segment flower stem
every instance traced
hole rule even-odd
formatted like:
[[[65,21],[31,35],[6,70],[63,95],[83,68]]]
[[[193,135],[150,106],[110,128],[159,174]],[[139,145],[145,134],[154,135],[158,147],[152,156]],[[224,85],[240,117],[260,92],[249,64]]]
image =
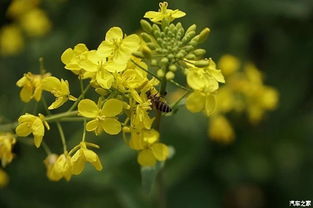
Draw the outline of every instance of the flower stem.
[[[164,184],[163,174],[163,170],[161,169],[158,174],[157,178],[158,194],[158,207],[161,208],[166,208],[166,192]],[[161,96],[164,96],[166,93],[167,80],[165,76],[164,76],[161,81],[161,84],[159,92]],[[159,111],[157,111],[157,113],[155,123],[155,129],[160,132],[160,126],[162,113]]]
[[[56,114],[49,116],[48,116],[44,119],[48,122],[52,122],[60,119],[66,119],[64,118],[69,117],[75,116],[77,115],[77,111],[70,111],[72,112],[67,112]]]
[[[60,122],[56,122],[58,130],[60,134],[61,139],[63,147],[64,154],[65,153],[67,152],[67,147],[65,138],[63,130],[61,125]]]
[[[71,112],[73,109],[74,111],[74,109],[78,104],[80,100],[84,98],[84,96],[89,89],[91,85],[89,83],[87,86],[81,94],[70,108],[68,111],[69,112]]]

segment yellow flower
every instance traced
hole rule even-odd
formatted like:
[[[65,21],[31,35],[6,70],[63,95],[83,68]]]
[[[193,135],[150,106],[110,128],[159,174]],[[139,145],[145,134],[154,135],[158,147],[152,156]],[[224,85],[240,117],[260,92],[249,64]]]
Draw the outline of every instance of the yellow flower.
[[[205,93],[198,91],[194,91],[187,97],[186,102],[186,107],[189,111],[194,113],[203,111],[205,112],[207,116],[209,116],[213,113],[214,113],[216,106],[216,100],[215,95],[209,93]]]
[[[65,65],[65,69],[66,69],[70,70],[76,74],[82,74],[80,70],[84,70],[88,72],[96,72],[98,69],[97,63],[94,63],[90,60],[93,60],[96,55],[95,50],[91,51],[89,51],[86,45],[82,43],[78,43],[80,44],[75,45],[73,49],[71,48],[66,49],[61,56],[61,60]],[[99,59],[97,56],[97,59],[95,62]]]
[[[21,27],[26,31],[26,33],[30,36],[36,37],[44,35],[51,30],[51,23],[46,14],[43,10],[36,8],[33,9],[23,14],[19,19]]]
[[[115,80],[113,75],[105,69],[104,70],[103,66],[100,66],[100,68],[96,74],[95,80],[96,82],[101,88],[106,89],[110,89],[112,86]]]
[[[9,177],[6,172],[2,169],[0,169],[0,188],[2,188],[6,186],[9,182]]]
[[[136,51],[140,46],[140,38],[135,34],[134,34],[124,37],[123,32],[120,27],[112,27],[106,34],[105,40],[100,44],[97,50],[100,56],[109,58],[108,64],[105,67],[105,69],[111,72],[119,72],[125,70],[127,63],[131,57],[132,53]]]
[[[54,181],[56,181],[60,179],[55,173],[53,170],[53,168],[58,158],[58,155],[56,154],[49,154],[44,161],[44,163],[46,167],[47,171],[46,172],[47,177],[51,180]]]
[[[70,94],[68,81],[61,79],[60,81],[58,78],[51,76],[49,77],[47,77],[42,80],[42,88],[47,91],[53,94],[56,98],[56,99],[48,108],[49,110],[58,108],[59,107],[69,100],[74,101],[76,101],[76,98],[71,95]]]
[[[49,179],[55,181],[57,181],[63,178],[64,177],[68,182],[71,178],[72,174],[72,165],[71,158],[67,152],[64,152],[66,153],[60,155],[57,159],[54,164],[52,164],[50,171],[50,175],[48,175]]]
[[[235,136],[234,133],[234,131],[231,125],[227,119],[224,116],[218,115],[210,118],[208,134],[211,139],[222,143],[229,143],[233,141]]]
[[[130,133],[131,133],[131,137],[128,143],[129,147],[135,150],[142,150],[149,147],[149,146],[153,144],[159,140],[159,132],[153,129],[143,129],[131,128]]]
[[[148,81],[147,77],[147,73],[141,69],[131,62],[129,62],[127,67],[125,71],[123,71],[123,73],[117,75],[116,78],[116,88],[120,90],[118,91],[124,92],[128,90],[129,89],[133,89],[141,87],[144,83]],[[146,64],[137,59],[134,58],[134,62],[135,60],[137,64],[145,68],[147,68]]]
[[[102,166],[101,162],[98,156],[94,151],[87,149],[87,146],[91,146],[94,147],[99,148],[99,146],[95,144],[83,142],[82,142],[78,145],[79,149],[76,152],[71,158],[72,166],[72,173],[75,175],[79,175],[83,170],[85,166],[85,163],[88,162],[92,164],[96,169],[96,170],[101,171],[103,167]]]
[[[13,134],[9,133],[0,133],[0,155],[1,163],[3,167],[5,166],[13,160],[14,156],[13,152],[13,147],[16,142],[16,140]]]
[[[223,75],[228,76],[239,70],[240,65],[240,61],[235,57],[231,55],[225,55],[221,57],[218,63],[219,68],[222,70]]]
[[[157,23],[161,23],[162,21],[166,21],[169,23],[178,18],[180,18],[186,15],[187,14],[177,9],[175,10],[167,9],[168,5],[168,3],[167,2],[158,3],[160,8],[158,12],[153,11],[149,11],[145,13],[144,17],[149,19],[153,22]]]
[[[148,112],[149,111],[152,109],[151,106],[152,104],[150,100],[148,99],[144,90],[141,91],[140,96],[137,91],[133,90],[129,91],[131,92],[132,97],[136,102],[136,104],[131,104],[131,121],[132,127],[138,128],[141,129],[143,128],[150,129],[152,124],[154,120],[154,118],[150,118]]]
[[[100,134],[103,130],[107,133],[111,135],[115,135],[119,133],[121,130],[121,123],[114,117],[116,116],[122,112],[123,108],[123,102],[119,100],[115,99],[110,99],[106,101],[103,105],[104,106],[97,106],[97,104],[93,101],[89,99],[84,99],[79,102],[78,106],[78,110],[79,114],[85,117],[94,119],[86,123],[86,130],[89,131],[95,131],[96,135]]]
[[[27,113],[19,117],[18,122],[19,123],[17,127],[16,128],[16,134],[21,137],[26,137],[30,134],[32,133],[34,137],[34,143],[37,148],[40,147],[45,131],[45,127],[49,130],[50,128],[48,124],[45,120],[45,117],[41,114],[38,115],[40,116],[35,116]]]
[[[142,166],[154,166],[157,161],[164,161],[168,158],[169,154],[169,150],[167,146],[164,144],[159,142],[159,132],[153,129],[138,129],[132,128],[131,131],[131,139],[130,139],[128,144],[132,149],[137,150],[139,151],[137,159],[138,163]]]
[[[10,55],[14,55],[18,53],[22,50],[24,46],[24,42],[22,34],[19,28],[15,25],[9,25],[2,27],[0,30],[0,55],[8,56]]]
[[[218,82],[224,83],[225,81],[221,71],[216,69],[216,65],[212,59],[209,59],[209,64],[208,66],[203,68],[195,67],[189,68],[187,72],[187,82],[188,84],[192,89],[201,91],[206,92],[213,92],[217,90],[219,86],[218,87]]]
[[[20,97],[23,102],[29,102],[31,99],[35,99],[37,102],[40,101],[42,94],[42,80],[45,78],[50,76],[50,74],[48,73],[42,75],[38,74],[33,74],[30,72],[26,73],[28,74],[24,74],[24,76],[20,79],[18,80],[16,84],[17,86],[22,88],[20,92]]]

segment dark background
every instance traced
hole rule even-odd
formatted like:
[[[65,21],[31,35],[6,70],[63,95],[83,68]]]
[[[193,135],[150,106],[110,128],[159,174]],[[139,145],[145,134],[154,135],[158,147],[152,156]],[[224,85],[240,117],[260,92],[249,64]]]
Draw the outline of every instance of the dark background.
[[[244,60],[252,60],[265,75],[265,83],[278,89],[280,94],[279,106],[275,111],[268,113],[265,119],[257,126],[250,125],[244,116],[232,120],[237,136],[235,143],[228,145],[220,145],[209,140],[207,136],[207,120],[200,114],[192,114],[183,109],[174,117],[164,119],[162,126],[162,141],[175,147],[176,155],[166,163],[164,175],[167,191],[168,207],[200,208],[211,207],[241,208],[274,207],[289,207],[289,200],[313,200],[313,110],[313,1],[309,0],[216,0],[212,1],[198,0],[169,1],[169,8],[178,8],[188,14],[180,20],[186,28],[195,22],[199,29],[208,26],[212,31],[207,41],[202,45],[207,51],[207,55],[217,61],[223,54],[230,53]],[[16,147],[16,159],[5,169],[11,178],[8,186],[0,190],[0,207],[29,207],[33,208],[54,207],[103,207],[130,208],[151,207],[148,198],[141,190],[140,169],[136,162],[136,154],[124,145],[121,138],[105,136],[96,137],[89,133],[87,139],[101,145],[99,153],[105,169],[99,173],[90,166],[79,176],[74,176],[70,182],[50,182],[45,175],[45,168],[42,161],[45,157],[44,151],[19,142]],[[130,1],[115,0],[117,1],[75,0],[62,1],[45,0],[42,5],[53,23],[53,28],[49,34],[41,38],[29,39],[23,52],[18,55],[9,57],[0,57],[0,113],[2,122],[15,121],[25,109],[24,105],[19,99],[15,82],[27,71],[39,73],[38,57],[44,57],[46,67],[53,75],[70,81],[74,96],[79,93],[79,83],[72,74],[63,68],[60,57],[64,50],[81,42],[86,43],[89,48],[94,50],[103,39],[105,33],[111,26],[120,26],[128,34],[137,32],[139,28],[139,21],[147,10],[157,10],[159,2],[146,0]],[[66,125],[65,133],[70,147],[75,145],[81,140],[81,124],[75,123]],[[55,152],[61,153],[61,146],[56,127],[52,124],[53,130],[48,133],[45,139]],[[3,16],[8,0],[1,0],[1,26],[10,21]],[[33,112],[34,102],[26,106],[27,112]]]

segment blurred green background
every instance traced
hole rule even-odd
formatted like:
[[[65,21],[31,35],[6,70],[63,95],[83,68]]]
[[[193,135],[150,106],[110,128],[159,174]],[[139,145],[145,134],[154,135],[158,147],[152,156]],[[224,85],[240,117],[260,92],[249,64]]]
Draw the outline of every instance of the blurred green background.
[[[289,207],[289,200],[313,200],[313,70],[313,1],[309,0],[211,0],[182,0],[169,2],[169,8],[177,8],[188,13],[181,21],[185,27],[195,23],[201,28],[208,26],[212,31],[207,41],[202,45],[207,51],[207,55],[217,61],[223,54],[229,53],[238,57],[242,60],[252,60],[265,75],[265,83],[277,88],[281,94],[278,110],[268,113],[265,119],[257,126],[252,126],[244,116],[232,121],[236,130],[237,137],[234,143],[229,145],[220,145],[209,140],[207,136],[207,120],[200,114],[192,114],[183,109],[174,117],[168,117],[162,121],[162,141],[175,147],[176,155],[166,163],[164,174],[168,207],[198,208],[215,207],[236,208]],[[74,176],[70,182],[50,182],[46,177],[43,162],[45,155],[44,151],[18,142],[16,149],[16,159],[5,169],[11,178],[8,186],[0,190],[0,208],[27,207],[35,208],[64,207],[96,208],[101,207],[131,208],[152,207],[147,196],[141,189],[140,168],[135,159],[136,153],[124,145],[120,137],[109,137],[104,135],[96,138],[90,133],[87,139],[101,145],[99,152],[105,169],[100,173],[89,166],[80,176]],[[69,80],[73,88],[73,95],[79,94],[79,83],[71,73],[63,68],[60,57],[64,50],[82,41],[91,49],[96,48],[103,39],[106,31],[113,26],[120,26],[128,34],[135,32],[140,28],[139,21],[146,11],[158,9],[158,1],[139,0],[135,1],[59,0],[44,0],[41,7],[46,11],[53,25],[51,32],[44,37],[33,39],[28,39],[24,51],[13,57],[0,57],[0,108],[1,122],[14,121],[24,110],[24,104],[19,100],[18,91],[15,82],[27,71],[38,73],[39,68],[38,57],[44,57],[46,68],[56,76]],[[65,130],[70,146],[78,143],[81,137],[81,124],[68,124]],[[61,149],[59,137],[56,131],[50,131],[45,139],[55,152],[59,153]],[[9,21],[4,14],[9,0],[0,0],[1,18],[0,22],[2,26]],[[27,105],[26,110],[32,112],[34,103]]]

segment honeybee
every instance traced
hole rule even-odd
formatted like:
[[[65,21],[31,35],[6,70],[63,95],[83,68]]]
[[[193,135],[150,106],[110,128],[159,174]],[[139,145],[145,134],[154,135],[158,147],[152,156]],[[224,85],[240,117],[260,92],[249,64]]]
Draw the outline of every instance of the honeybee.
[[[152,104],[157,110],[161,112],[168,113],[172,111],[171,107],[165,102],[164,102],[160,100],[162,98],[157,94],[159,93],[157,93],[153,95],[149,89],[146,93],[148,99],[150,99]]]

